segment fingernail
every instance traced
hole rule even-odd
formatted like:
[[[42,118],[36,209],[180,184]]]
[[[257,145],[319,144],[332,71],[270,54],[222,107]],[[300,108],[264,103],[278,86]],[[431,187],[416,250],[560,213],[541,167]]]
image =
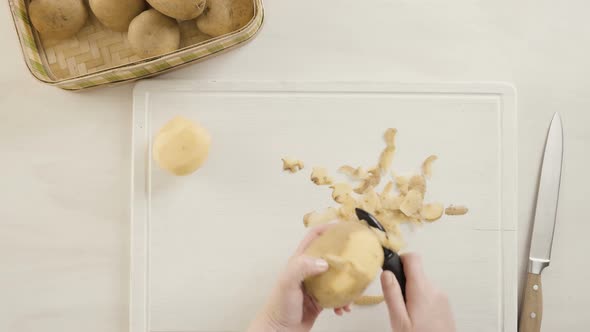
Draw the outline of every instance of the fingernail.
[[[325,270],[329,268],[329,265],[325,260],[321,259],[316,259],[314,262],[315,266],[320,269]]]
[[[337,220],[333,220],[327,223],[327,224],[331,225],[329,224],[335,224],[340,222],[340,221],[336,219]]]

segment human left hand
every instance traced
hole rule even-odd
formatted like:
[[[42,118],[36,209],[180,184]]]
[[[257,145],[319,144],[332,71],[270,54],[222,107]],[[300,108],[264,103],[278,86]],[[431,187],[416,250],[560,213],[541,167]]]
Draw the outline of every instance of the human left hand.
[[[322,309],[305,291],[302,282],[308,277],[319,274],[328,270],[328,263],[324,260],[304,255],[305,251],[312,241],[334,225],[327,224],[312,229],[302,241],[292,257],[290,258],[286,267],[282,272],[266,304],[249,327],[248,332],[275,332],[279,331],[298,332],[310,331]],[[342,308],[337,308],[333,311],[340,316],[345,312],[351,312],[348,305]]]

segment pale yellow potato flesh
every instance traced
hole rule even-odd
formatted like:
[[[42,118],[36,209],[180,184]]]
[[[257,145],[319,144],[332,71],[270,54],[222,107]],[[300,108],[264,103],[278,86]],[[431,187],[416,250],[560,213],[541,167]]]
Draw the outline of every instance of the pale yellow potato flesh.
[[[313,297],[322,308],[335,308],[344,306],[359,298],[380,270],[383,263],[383,250],[377,236],[366,226],[352,222],[341,222],[328,230],[313,241],[305,251],[305,255],[320,258],[327,260],[330,266],[327,272],[308,278],[304,282],[304,286],[309,295]]]
[[[153,157],[156,163],[163,169],[177,176],[184,176],[192,173],[202,166],[208,157],[211,139],[207,130],[198,124],[188,119],[179,116],[174,118],[163,126],[155,136],[152,149]]]

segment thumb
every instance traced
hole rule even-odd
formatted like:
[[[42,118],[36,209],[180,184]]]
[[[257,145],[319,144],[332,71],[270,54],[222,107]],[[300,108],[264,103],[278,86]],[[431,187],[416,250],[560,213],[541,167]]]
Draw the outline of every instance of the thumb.
[[[387,305],[392,328],[396,331],[406,331],[410,324],[411,323],[404,300],[400,286],[394,275],[389,271],[384,271],[381,275],[381,281],[384,298]]]
[[[295,288],[299,288],[302,282],[308,277],[316,275],[324,272],[328,270],[329,266],[325,260],[304,255],[300,255],[293,258],[289,264],[286,271],[285,280],[288,286]]]

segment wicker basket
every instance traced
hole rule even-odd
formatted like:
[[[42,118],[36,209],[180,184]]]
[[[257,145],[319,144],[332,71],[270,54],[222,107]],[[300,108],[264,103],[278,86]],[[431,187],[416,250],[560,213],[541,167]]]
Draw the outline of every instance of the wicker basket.
[[[254,0],[254,17],[245,27],[232,33],[211,39],[198,30],[194,21],[180,22],[181,34],[181,49],[168,54],[144,60],[137,57],[130,48],[126,33],[112,31],[105,27],[89,12],[89,19],[81,31],[75,36],[67,40],[56,41],[50,40],[42,40],[31,24],[27,11],[29,0],[8,0],[26,63],[33,76],[43,82],[68,90],[78,90],[108,84],[115,84],[157,75],[175,68],[205,59],[224,51],[238,46],[252,39],[261,27],[264,15],[262,0]]]

